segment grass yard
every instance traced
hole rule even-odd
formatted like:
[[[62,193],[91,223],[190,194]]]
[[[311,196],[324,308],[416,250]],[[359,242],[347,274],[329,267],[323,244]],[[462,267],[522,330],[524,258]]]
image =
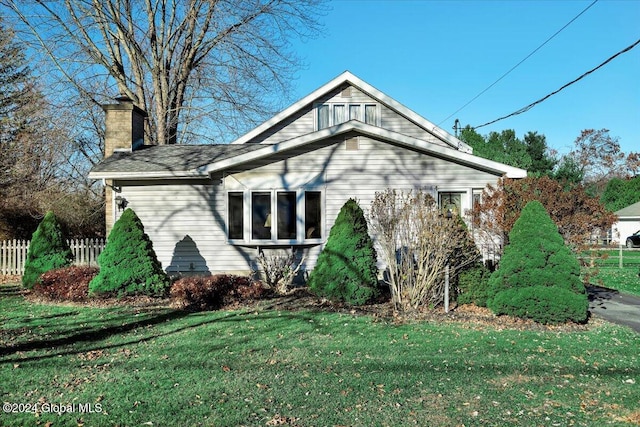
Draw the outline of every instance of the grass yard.
[[[0,296],[0,390],[5,411],[0,414],[0,425],[85,426],[257,426],[280,425],[315,426],[390,426],[411,425],[434,426],[605,426],[627,426],[640,424],[640,336],[627,329],[600,322],[583,331],[519,330],[462,322],[393,324],[375,317],[312,311],[240,310],[188,314],[164,308],[93,308],[31,304],[18,295]],[[37,402],[40,413],[10,413],[33,408]],[[57,414],[46,411],[65,409],[74,413]]]
[[[585,268],[585,272],[597,273],[590,278],[590,283],[601,286],[613,289],[633,295],[640,296],[640,250],[632,250],[624,249],[622,252],[623,268],[619,268],[620,254],[619,250],[602,250],[594,251],[593,255],[597,257],[594,262],[595,268]]]

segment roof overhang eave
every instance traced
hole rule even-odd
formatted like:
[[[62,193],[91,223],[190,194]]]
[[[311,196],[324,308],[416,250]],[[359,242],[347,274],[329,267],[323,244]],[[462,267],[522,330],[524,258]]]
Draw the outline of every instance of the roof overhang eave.
[[[107,171],[103,172],[90,172],[88,175],[89,179],[98,180],[107,179],[112,180],[123,180],[127,179],[132,180],[144,180],[167,179],[173,179],[177,178],[186,179],[198,179],[207,178],[208,174],[195,170],[189,171],[172,171],[136,172],[111,172]]]
[[[344,123],[276,144],[267,145],[263,148],[209,164],[197,170],[200,172],[208,174],[233,167],[238,165],[268,157],[274,154],[292,149],[328,138],[340,136],[352,132],[379,139],[395,144],[418,150],[479,169],[485,170],[500,176],[505,176],[509,178],[525,178],[528,171],[483,158],[447,147],[437,145],[433,143],[357,121],[349,121]]]

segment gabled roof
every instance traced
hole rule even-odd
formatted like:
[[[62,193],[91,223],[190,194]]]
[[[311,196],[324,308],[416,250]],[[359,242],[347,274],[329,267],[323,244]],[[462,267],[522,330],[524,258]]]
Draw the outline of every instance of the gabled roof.
[[[328,138],[333,138],[348,134],[364,135],[396,145],[416,150],[430,155],[494,173],[501,176],[505,175],[510,178],[524,178],[527,174],[526,170],[514,167],[479,157],[451,148],[445,147],[406,135],[354,120],[346,122],[276,144],[245,144],[249,145],[258,145],[264,148],[252,151],[232,157],[215,161],[199,169],[204,172],[210,173],[234,167],[249,162],[298,148],[305,145]]]
[[[326,139],[356,134],[366,136],[389,143],[418,151],[430,155],[510,178],[526,178],[526,171],[456,150],[358,121],[352,120],[340,124],[275,144],[213,145],[156,146],[129,153],[117,153],[97,165],[91,172],[89,176],[94,179],[152,179],[182,177],[189,178],[203,178],[214,172],[221,171],[292,150]]]
[[[640,218],[640,202],[636,202],[638,203],[633,204],[615,212],[615,216],[616,215],[621,218],[626,218],[631,217]]]
[[[347,70],[335,78],[306,96],[244,135],[232,142],[231,144],[244,144],[302,109],[328,93],[347,83],[357,88],[379,102],[402,116],[418,125],[451,147],[460,151],[468,153],[472,153],[472,148],[463,142],[405,106],[354,75]]]

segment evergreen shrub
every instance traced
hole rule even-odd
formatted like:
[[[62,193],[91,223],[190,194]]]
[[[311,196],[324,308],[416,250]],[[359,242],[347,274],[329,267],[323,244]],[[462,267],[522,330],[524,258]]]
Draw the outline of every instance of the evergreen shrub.
[[[49,211],[45,216],[34,233],[31,240],[24,269],[24,273],[22,279],[23,286],[30,289],[39,281],[42,274],[50,270],[65,267],[72,264],[74,257],[65,237],[61,226],[53,212]]]
[[[540,304],[550,310],[544,317],[546,323],[557,323],[568,320],[580,322],[586,319],[588,305],[586,291],[580,279],[580,266],[577,259],[566,245],[555,224],[541,203],[537,201],[531,201],[524,207],[509,236],[509,243],[505,248],[499,267],[489,278],[488,307],[504,314],[530,313],[532,308],[528,305],[538,300],[533,295],[532,289],[539,291],[544,288],[553,288],[553,292],[544,289],[544,295],[549,296],[555,294],[553,303],[544,301],[544,297],[540,296]],[[510,306],[513,313],[502,313]],[[517,303],[526,305],[516,310]],[[567,320],[566,311],[572,314]],[[509,302],[508,297],[514,297],[514,301]],[[528,289],[522,292],[514,291],[520,289]],[[581,310],[578,314],[571,309]],[[567,297],[571,292],[575,297]]]
[[[308,282],[309,289],[318,296],[325,297],[333,301],[342,302],[352,305],[363,305],[379,295],[376,261],[377,259],[372,240],[368,233],[368,226],[362,210],[354,199],[349,199],[342,207],[331,230],[324,248],[319,256],[315,267],[311,273]]]
[[[481,263],[477,263],[477,264],[459,273],[458,278],[458,291],[457,300],[458,304],[475,304],[481,307],[486,307],[487,303],[489,278],[491,274],[490,270]]]
[[[158,260],[149,237],[144,231],[143,224],[131,208],[125,210],[114,226],[108,237],[106,246],[98,258],[100,272],[89,284],[89,295],[112,296],[144,295],[151,296],[165,296],[170,286],[170,281]]]
[[[557,324],[571,321],[578,323],[586,321],[588,310],[588,300],[584,295],[578,294],[567,289],[555,286],[533,286],[524,288],[513,288],[498,293],[490,303],[491,310],[498,315],[508,315],[531,319],[539,323],[548,324]]]

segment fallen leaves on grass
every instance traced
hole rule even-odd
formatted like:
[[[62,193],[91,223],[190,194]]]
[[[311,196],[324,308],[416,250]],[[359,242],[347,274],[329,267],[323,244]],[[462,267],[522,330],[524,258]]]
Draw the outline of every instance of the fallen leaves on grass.
[[[298,425],[295,423],[299,420],[298,418],[283,416],[279,414],[275,414],[266,424],[268,426],[277,426],[284,425],[293,426]]]

